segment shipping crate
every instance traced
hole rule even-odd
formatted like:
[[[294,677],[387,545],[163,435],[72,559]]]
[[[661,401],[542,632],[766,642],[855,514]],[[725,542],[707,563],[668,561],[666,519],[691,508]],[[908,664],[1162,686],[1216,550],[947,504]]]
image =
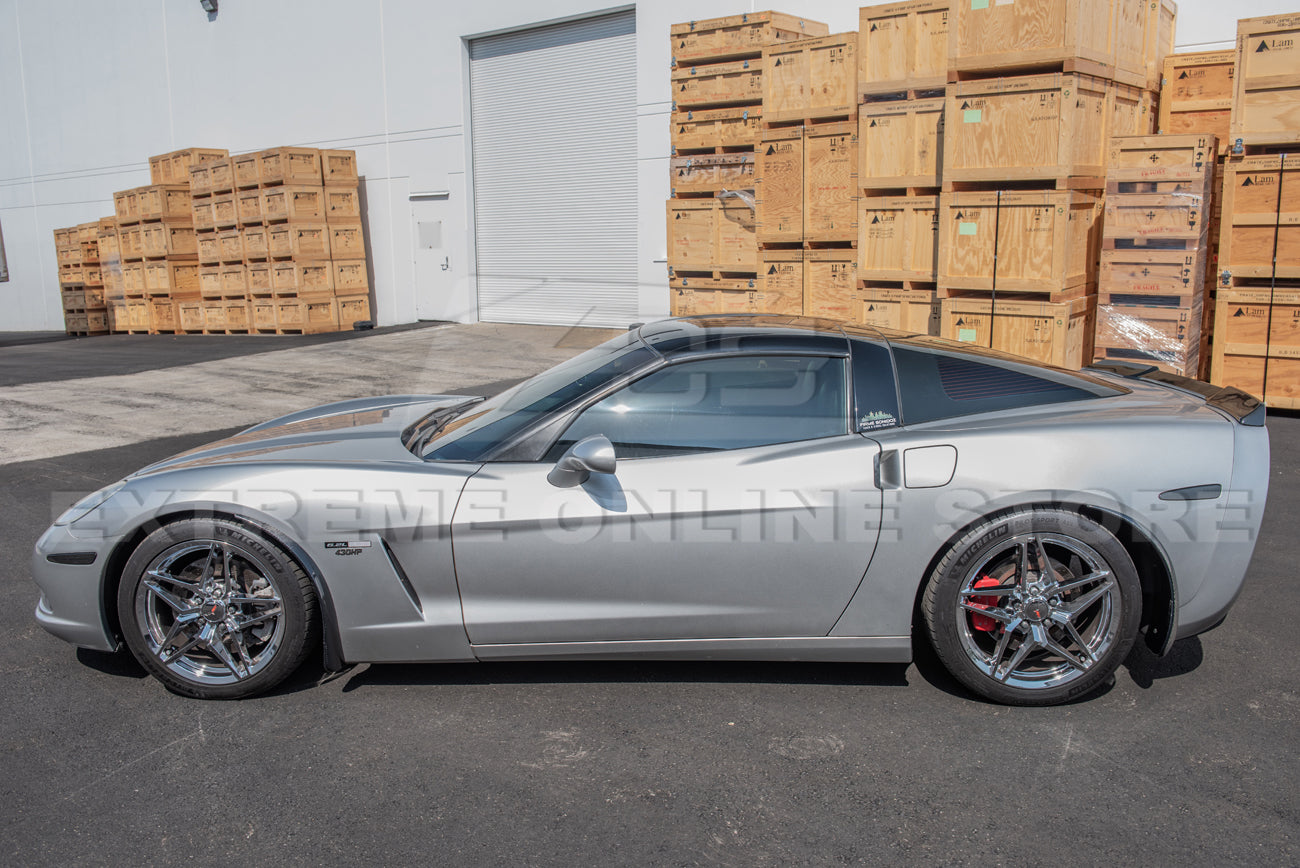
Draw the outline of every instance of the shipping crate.
[[[766,45],[828,35],[829,30],[826,24],[781,13],[768,11],[743,14],[671,25],[672,55],[675,66],[705,61],[758,56]]]
[[[756,202],[757,240],[761,243],[802,242],[804,221],[804,185],[803,174],[805,165],[803,131],[800,127],[766,130],[756,154]]]
[[[750,289],[742,287],[734,289],[720,288],[696,288],[674,284],[670,290],[670,310],[674,316],[687,316],[729,314],[760,314],[794,316],[802,316],[802,292],[792,293],[770,292],[760,288]]]
[[[940,324],[940,304],[933,289],[903,289],[872,281],[867,281],[855,292],[853,321],[861,324],[897,330],[914,334],[938,336]]]
[[[803,185],[804,211],[804,238],[822,241],[856,241],[858,236],[857,215],[858,183],[858,125],[856,121],[813,125],[805,128]]]
[[[200,294],[205,299],[220,299],[222,295],[222,287],[221,266],[211,265],[213,266],[201,266],[199,272]]]
[[[282,332],[295,332],[305,334],[325,333],[339,330],[338,309],[337,300],[331,295],[318,295],[300,298],[279,300],[276,304],[276,313],[278,329]]]
[[[726,62],[676,67],[672,73],[673,110],[763,102],[764,97],[764,62],[761,58]]]
[[[84,284],[84,266],[79,263],[64,264],[60,266],[59,277],[60,286],[76,286]]]
[[[119,231],[118,236],[119,240],[120,256],[123,261],[137,261],[143,258],[141,230],[140,225],[119,225]]]
[[[144,276],[145,294],[152,296],[169,296],[177,299],[194,298],[200,296],[199,272],[200,266],[196,263],[179,262],[163,260],[144,262]]]
[[[151,331],[151,316],[150,303],[142,299],[128,299],[125,303],[126,314],[125,323],[125,330],[134,333],[147,333]]]
[[[326,149],[319,152],[322,174],[322,180],[325,186],[341,186],[355,189],[358,185],[359,179],[355,150]]]
[[[106,289],[102,286],[85,286],[82,291],[86,309],[100,309],[105,307],[106,303]]]
[[[88,310],[85,315],[87,321],[86,326],[88,334],[107,334],[110,330],[108,312],[105,308],[98,310]]]
[[[191,223],[197,231],[204,231],[216,229],[211,196],[206,196],[191,199]]]
[[[226,233],[219,233],[215,232],[196,232],[196,238],[197,258],[202,265],[215,265],[221,263],[222,247],[222,237]]]
[[[225,263],[242,263],[244,258],[241,230],[237,229],[219,231],[216,236],[218,242],[220,262]]]
[[[854,313],[854,295],[857,288],[857,250],[841,249],[804,250],[803,259],[804,281],[804,315],[852,322]]]
[[[865,95],[944,87],[946,83],[950,9],[950,0],[909,0],[900,2],[861,8],[858,50],[858,94]]]
[[[1249,157],[1229,161],[1225,167],[1223,206],[1219,247],[1220,287],[1229,287],[1236,278],[1300,278],[1300,156],[1292,154]]]
[[[1107,175],[1108,191],[1114,193],[1155,192],[1157,188],[1140,185],[1161,182],[1181,181],[1194,182],[1181,187],[1193,192],[1202,192],[1214,169],[1217,141],[1211,134],[1189,135],[1128,136],[1112,138],[1108,154]]]
[[[315,260],[311,261],[272,262],[272,290],[278,296],[334,292],[332,263],[327,260]]]
[[[200,301],[191,301],[187,302],[178,302],[177,307],[177,315],[178,331],[188,333],[201,333],[204,329],[204,304]]]
[[[959,72],[1023,70],[1053,65],[1068,64],[1132,86],[1149,87],[1147,58],[1148,18],[1155,11],[1147,0],[1009,0],[974,0],[953,3],[953,20],[949,25],[948,68]],[[1172,40],[1172,16],[1167,23],[1170,44]],[[1160,41],[1155,33],[1149,38],[1153,45]]]
[[[148,304],[150,317],[150,332],[156,334],[174,334],[180,327],[176,302],[169,299],[151,299]]]
[[[257,154],[260,183],[265,186],[285,184],[312,185],[322,185],[320,152],[313,148],[280,147],[266,150]]]
[[[703,150],[711,151],[717,148],[753,148],[761,136],[762,118],[761,105],[706,110],[680,110],[673,113],[671,141],[674,153]]]
[[[1152,0],[1145,7],[1142,58],[1146,66],[1146,83],[1139,86],[1150,92],[1159,92],[1163,85],[1164,60],[1174,52],[1177,14],[1177,4],[1172,0]],[[1121,54],[1127,49],[1124,44],[1126,31],[1121,30],[1119,34]],[[1121,27],[1126,23],[1121,21]]]
[[[139,212],[138,191],[134,189],[115,192],[113,196],[114,202],[114,213],[119,225],[129,225],[139,222],[140,217]]]
[[[271,334],[277,332],[276,313],[276,302],[272,299],[255,299],[250,300],[249,304],[251,324],[251,330],[258,333]]]
[[[289,222],[266,227],[266,240],[268,253],[271,258],[330,259],[331,255],[329,243],[330,234],[325,224]]]
[[[136,193],[138,216],[143,221],[153,221],[162,220],[188,222],[192,221],[191,197],[188,184],[158,185],[137,188]]]
[[[359,220],[352,222],[331,222],[327,227],[329,238],[328,245],[331,257],[336,260],[359,259],[365,259],[365,247],[363,226]]]
[[[1223,386],[1233,386],[1262,399],[1275,408],[1300,409],[1300,286],[1292,283],[1276,289],[1221,290],[1216,302],[1211,382]]]
[[[84,290],[80,289],[65,290],[61,291],[62,310],[67,311],[83,311],[86,307],[86,296]]]
[[[231,159],[235,187],[240,190],[257,188],[260,182],[259,159],[256,153],[237,155]]]
[[[368,292],[369,284],[365,260],[342,260],[332,262],[332,270],[333,290],[340,295],[354,295]]]
[[[758,247],[756,237],[756,207],[751,198],[738,195],[728,195],[716,198],[715,227],[713,238],[713,261],[715,270],[729,272],[755,272],[758,266]]]
[[[858,232],[859,278],[865,281],[935,281],[937,276],[939,195],[915,197],[880,197],[859,199]]]
[[[223,265],[220,268],[220,290],[222,298],[243,298],[247,296],[248,290],[247,274],[245,265],[240,263]]]
[[[239,224],[245,226],[263,223],[262,206],[262,190],[256,188],[239,190],[235,195],[236,211]]]
[[[187,148],[148,158],[152,184],[190,184],[189,171],[191,167],[207,160],[224,158],[229,155],[226,149],[203,148]]]
[[[264,261],[262,262],[251,262],[245,263],[245,270],[249,296],[269,296],[273,294],[272,263]]]
[[[128,323],[126,302],[123,300],[109,302],[107,308],[107,325],[110,332],[115,333],[125,333],[128,329]]]
[[[249,302],[245,300],[227,300],[222,303],[224,309],[225,329],[227,333],[248,333],[251,329],[251,318]]]
[[[1164,135],[1209,134],[1217,137],[1219,153],[1225,153],[1231,145],[1230,133],[1231,115],[1235,89],[1236,50],[1176,54],[1165,57],[1162,88],[1159,105],[1159,132]]]
[[[986,298],[948,298],[941,301],[941,336],[950,339],[1017,355],[1043,363],[1071,369],[1079,369],[1093,360],[1093,341],[1096,297],[1090,295],[1069,301],[1058,303]]]
[[[108,223],[107,227],[102,220],[97,239],[100,259],[104,263],[120,261],[120,251],[118,237],[118,232],[115,222],[108,217]]]
[[[1164,250],[1144,248],[1106,249],[1102,251],[1099,276],[1099,302],[1103,304],[1123,304],[1137,298],[1164,297],[1177,297],[1185,299],[1183,306],[1191,306],[1193,298],[1200,298],[1204,292],[1207,263],[1205,250]]]
[[[82,266],[83,272],[83,283],[87,286],[102,286],[102,277],[100,267],[97,263],[87,263]]]
[[[861,187],[871,189],[937,187],[940,183],[940,157],[943,151],[945,101],[943,97],[934,98],[862,103],[859,107],[859,146],[860,156],[858,179]]]
[[[262,212],[264,220],[271,222],[290,220],[324,222],[326,218],[324,188],[320,186],[309,186],[288,185],[262,189]]]
[[[224,333],[226,329],[226,309],[225,302],[220,300],[204,300],[203,305],[203,315],[204,331],[209,334],[216,333]]]
[[[233,166],[229,157],[207,161],[210,192],[214,194],[223,193],[233,193],[234,189]]]
[[[236,228],[239,223],[236,199],[233,193],[219,193],[211,196],[211,205],[213,218],[212,223],[216,229],[227,229]]]
[[[210,162],[201,162],[190,166],[188,176],[191,196],[209,196],[213,191]]]
[[[1111,136],[1150,136],[1156,133],[1158,118],[1157,102],[1159,93],[1141,88],[1115,83],[1111,92],[1109,131]]]
[[[140,228],[141,253],[144,258],[173,258],[192,259],[197,258],[197,248],[196,233],[190,224],[163,222],[141,224]]]
[[[371,321],[371,313],[368,295],[340,294],[336,299],[339,325],[341,329],[352,329],[355,323]]]
[[[334,186],[324,188],[324,210],[326,219],[331,222],[350,222],[360,219],[360,197],[358,189],[354,187],[350,188]]]
[[[122,264],[122,285],[124,296],[134,298],[143,297],[145,293],[144,262],[131,262]]]
[[[1207,239],[1208,203],[1205,196],[1198,193],[1180,193],[1158,194],[1125,193],[1108,196],[1105,202],[1103,237],[1107,247],[1117,246],[1126,247],[1160,246],[1166,249],[1189,250],[1204,247]]]
[[[799,310],[803,311],[804,297],[804,249],[775,249],[769,248],[760,251],[760,266],[759,275],[762,280],[762,291],[784,299],[799,299]]]
[[[243,255],[245,262],[266,260],[269,256],[269,248],[268,227],[256,225],[244,227],[240,230],[242,243]]]
[[[1097,197],[1076,191],[1049,191],[1045,192],[943,193],[940,200],[938,282],[941,295],[967,290],[1050,293],[1052,300],[1063,300],[1083,294],[1087,285],[1095,283],[1100,247],[1101,202]],[[995,239],[997,259],[994,273]]]
[[[995,182],[1008,180],[1048,180],[1075,177],[1102,178],[1109,141],[1108,123],[1111,118],[1112,83],[1098,77],[1075,73],[1051,74],[962,82],[947,88],[943,161],[943,181]]]
[[[740,197],[667,200],[669,265],[676,271],[711,271],[754,272],[757,266],[757,249],[754,212],[747,200]]]
[[[1202,309],[1199,304],[1189,308],[1135,306],[1131,305],[1098,305],[1094,358],[1141,362],[1152,364],[1171,373],[1196,378],[1201,368],[1202,325]]]
[[[1237,33],[1235,94],[1230,133],[1233,142],[1239,139],[1246,144],[1300,143],[1300,13],[1289,14],[1238,20]]]
[[[765,123],[772,123],[830,118],[853,119],[857,109],[857,33],[843,33],[824,37],[779,44],[765,48],[763,58],[765,73],[762,79],[762,96]]]
[[[723,190],[734,191],[754,188],[754,155],[750,153],[738,154],[679,156],[670,158],[670,185],[673,196],[680,196],[686,194],[716,193]]]
[[[66,333],[72,335],[87,334],[89,330],[87,315],[83,312],[65,312],[65,329]]]

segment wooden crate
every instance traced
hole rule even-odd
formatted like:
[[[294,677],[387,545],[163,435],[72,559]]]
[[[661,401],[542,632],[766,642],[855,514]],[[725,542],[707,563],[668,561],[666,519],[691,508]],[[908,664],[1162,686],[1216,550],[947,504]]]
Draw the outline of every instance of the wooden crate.
[[[59,282],[61,286],[76,286],[84,284],[85,280],[84,273],[84,266],[78,263],[60,265],[59,278]]]
[[[268,227],[257,225],[244,227],[240,230],[244,262],[267,260],[269,256],[269,236]]]
[[[875,197],[859,199],[858,233],[859,279],[867,281],[935,281],[937,276],[939,195],[914,197]]]
[[[241,230],[237,229],[219,231],[216,236],[219,250],[219,262],[224,263],[242,263],[244,258]]]
[[[673,110],[763,102],[764,97],[764,62],[761,58],[718,63],[676,67],[672,73]]]
[[[330,234],[325,224],[290,222],[266,227],[266,240],[268,253],[271,258],[331,259]]]
[[[122,264],[122,284],[123,292],[126,297],[142,297],[145,293],[144,262],[131,262]]]
[[[176,332],[180,326],[176,302],[169,299],[151,299],[148,304],[150,319],[150,333],[172,334]]]
[[[222,245],[222,237],[225,233],[211,232],[196,232],[196,240],[197,258],[202,265],[215,265],[221,263]]]
[[[236,199],[233,193],[222,193],[211,196],[211,205],[213,217],[212,222],[214,227],[220,229],[236,228],[239,223]]]
[[[143,221],[153,221],[162,220],[188,222],[192,220],[191,197],[188,184],[177,184],[173,185],[156,185],[143,187],[136,189],[138,216]]]
[[[719,314],[762,314],[792,316],[802,316],[802,293],[786,294],[758,289],[728,289],[673,287],[670,291],[670,310],[673,316],[689,316]]]
[[[804,214],[804,144],[802,127],[766,130],[756,153],[756,202],[757,240],[761,243],[801,242],[803,238]]]
[[[117,226],[110,218],[108,226],[103,225],[102,220],[97,240],[100,260],[105,263],[120,261],[120,252]]]
[[[765,123],[772,123],[841,117],[851,120],[857,111],[857,33],[842,33],[823,37],[784,43],[765,48],[763,58],[765,74],[762,80],[762,96]]]
[[[141,224],[140,229],[141,253],[144,258],[158,258],[163,257],[192,259],[197,257],[197,249],[196,234],[192,226],[187,223],[160,222]]]
[[[1142,59],[1146,66],[1146,82],[1141,86],[1148,91],[1159,92],[1163,85],[1164,60],[1174,52],[1177,14],[1177,5],[1175,0],[1153,0],[1145,6]],[[1120,38],[1122,43],[1125,31],[1121,31]]]
[[[242,298],[247,296],[248,287],[246,267],[242,262],[238,264],[229,264],[220,266],[220,290],[222,298]]]
[[[277,332],[276,311],[276,302],[272,299],[255,299],[250,300],[249,306],[250,312],[251,330],[260,333],[273,333]]]
[[[1030,69],[1068,63],[1126,84],[1143,87],[1155,85],[1148,82],[1147,45],[1160,42],[1157,34],[1149,36],[1148,19],[1153,12],[1149,0],[1009,0],[955,2],[949,29],[948,65],[951,70],[963,72]],[[1172,17],[1166,24],[1172,44]],[[1157,17],[1156,34],[1161,28]]]
[[[716,270],[728,272],[755,272],[758,266],[758,246],[756,238],[756,206],[748,197],[736,196],[725,196],[716,199],[715,228],[713,235],[713,263]]]
[[[669,265],[676,271],[710,271],[753,272],[757,267],[757,249],[754,212],[747,201],[739,197],[698,199],[672,199],[667,204]]]
[[[86,309],[86,292],[81,289],[61,290],[62,309],[65,311],[81,311]]]
[[[371,313],[368,295],[360,294],[341,294],[336,298],[339,326],[344,330],[353,328],[354,324],[360,322],[371,321]]]
[[[369,284],[365,260],[342,260],[331,262],[333,288],[336,294],[343,295],[352,295],[368,293]]]
[[[276,304],[276,316],[278,329],[282,332],[296,332],[306,334],[330,332],[339,330],[337,299],[331,295],[317,295],[299,298],[278,300]]]
[[[149,302],[142,299],[128,299],[125,303],[125,330],[135,333],[148,333],[151,329],[151,314]]]
[[[108,302],[107,311],[107,323],[109,331],[113,333],[125,333],[128,329],[127,307],[125,300],[117,300]]]
[[[123,261],[137,261],[143,258],[141,229],[138,225],[119,225],[119,231],[118,236],[119,240],[120,256]]]
[[[178,332],[197,333],[204,331],[204,303],[200,301],[190,301],[177,303],[177,314]]]
[[[1217,141],[1211,134],[1123,136],[1112,138],[1108,151],[1107,172],[1108,191],[1113,192],[1149,192],[1154,188],[1115,186],[1119,184],[1182,181],[1192,182],[1186,189],[1198,192],[1208,183],[1214,169]]]
[[[1239,138],[1246,144],[1300,143],[1300,13],[1238,20],[1237,33],[1235,94],[1230,127],[1230,137],[1234,142]]]
[[[1159,96],[1157,92],[1118,83],[1115,83],[1111,92],[1109,130],[1111,136],[1150,136],[1156,133],[1158,118],[1157,102]]]
[[[1231,145],[1230,133],[1231,115],[1235,86],[1236,50],[1172,54],[1166,57],[1163,66],[1163,82],[1159,105],[1159,132],[1164,135],[1209,134],[1217,137],[1219,153],[1225,153]]]
[[[1234,278],[1300,278],[1300,156],[1292,154],[1251,157],[1231,160],[1225,165],[1223,209],[1220,231],[1218,266],[1221,286],[1230,286]]]
[[[312,260],[308,261],[272,262],[272,290],[278,296],[320,293],[334,293],[332,262],[326,260]]]
[[[1190,307],[1160,307],[1124,305],[1098,305],[1094,357],[1149,363],[1169,372],[1184,376],[1197,377],[1201,368],[1202,322],[1202,308],[1198,303]]]
[[[262,185],[296,184],[301,185],[322,185],[322,180],[320,151],[313,148],[280,147],[265,150],[257,154],[259,178]]]
[[[144,262],[144,278],[145,294],[152,296],[169,296],[175,298],[193,298],[200,296],[199,272],[200,266],[196,263],[178,262],[165,260]]]
[[[263,219],[269,222],[290,220],[323,222],[326,218],[324,188],[320,186],[285,185],[277,187],[270,187],[262,190],[262,209]]]
[[[84,312],[65,312],[64,316],[65,322],[65,330],[67,334],[85,334],[89,333],[88,315]]]
[[[114,213],[119,225],[129,225],[139,222],[139,212],[138,191],[135,189],[116,191],[113,195],[114,203]]]
[[[227,150],[211,148],[186,148],[148,158],[152,184],[190,184],[189,170],[193,166],[208,160],[225,158],[229,155]]]
[[[81,290],[86,309],[97,309],[104,308],[107,300],[105,287],[101,286],[86,286]]]
[[[841,249],[804,250],[803,255],[804,285],[804,315],[852,322],[854,313],[854,294],[857,288],[857,250]]]
[[[241,226],[259,224],[263,222],[262,205],[263,200],[262,191],[255,187],[251,189],[243,189],[236,192],[235,197],[236,212],[238,221]]]
[[[333,186],[324,188],[323,197],[324,215],[329,222],[352,222],[361,218],[359,190],[355,187],[343,187]]]
[[[902,289],[867,280],[855,293],[853,321],[861,324],[892,329],[915,334],[939,336],[940,304],[933,289]]]
[[[1190,306],[1191,299],[1201,297],[1204,293],[1207,264],[1205,249],[1188,251],[1135,248],[1131,249],[1105,249],[1101,254],[1098,289],[1100,303],[1124,303],[1125,298],[1140,297],[1181,297],[1187,299],[1185,304]]]
[[[945,101],[943,97],[936,98],[862,103],[859,107],[859,145],[860,157],[858,178],[860,187],[874,189],[937,187],[940,182],[939,169],[943,146]]]
[[[263,261],[264,262],[245,262],[245,269],[249,296],[269,296],[273,294],[272,263]]]
[[[203,304],[203,325],[205,333],[224,333],[226,329],[226,309],[225,302],[220,300],[205,300]]]
[[[83,283],[87,286],[102,286],[102,276],[100,266],[96,263],[87,263],[82,266]]]
[[[800,249],[768,249],[760,250],[760,264],[759,275],[762,280],[762,288],[765,293],[770,293],[773,297],[787,299],[793,305],[793,299],[798,299],[799,310],[803,311],[804,295],[804,251]]]
[[[1100,247],[1101,200],[1092,195],[1075,191],[1049,191],[1045,192],[943,193],[940,200],[938,282],[941,295],[964,290],[1050,293],[1055,301],[1082,295],[1087,285],[1095,283]],[[994,278],[995,238],[997,259],[996,286]]]
[[[945,184],[952,181],[995,182],[1008,180],[1049,180],[1076,177],[1104,177],[1111,115],[1112,83],[1098,77],[1075,73],[1057,73],[963,82],[948,87],[942,171]]]
[[[734,191],[754,188],[754,155],[750,153],[737,154],[678,156],[670,158],[670,186],[673,196],[679,196],[685,194],[716,193],[723,190]]]
[[[1212,350],[1211,382],[1224,386],[1234,386],[1262,399],[1272,406],[1300,410],[1300,287],[1293,283],[1277,289],[1221,290],[1216,303]]]
[[[108,314],[107,308],[97,310],[89,310],[85,313],[87,324],[87,332],[90,334],[107,334],[110,330]]]
[[[229,158],[222,158],[205,162],[208,168],[209,189],[212,194],[225,193],[233,193],[234,189],[233,164]]]
[[[857,213],[858,183],[858,125],[855,121],[814,125],[805,128],[803,185],[804,211],[803,238],[821,241],[856,241],[858,236]]]
[[[216,229],[211,196],[205,196],[191,199],[191,223],[197,231],[203,231]]]
[[[201,266],[199,272],[200,294],[205,299],[220,299],[222,295],[222,285],[221,266]]]
[[[677,66],[706,61],[758,56],[767,45],[827,35],[829,30],[826,24],[776,12],[767,11],[675,24],[670,27],[673,63]]]
[[[359,177],[355,150],[324,149],[319,151],[319,157],[321,165],[322,180],[325,186],[340,186],[354,188],[358,187]]]
[[[225,329],[227,333],[245,333],[251,331],[251,315],[249,303],[246,299],[243,300],[227,300],[221,303],[224,309]]]
[[[236,189],[248,189],[258,187],[260,180],[259,159],[256,153],[237,155],[231,158],[233,178]]]
[[[210,162],[205,161],[190,166],[188,170],[188,179],[192,196],[209,196],[213,191]]]
[[[757,105],[707,110],[680,110],[673,113],[671,141],[674,153],[721,148],[742,148],[755,146],[761,137],[762,117],[762,107]]]
[[[365,259],[365,246],[363,226],[359,220],[352,222],[335,222],[328,224],[327,229],[329,237],[328,245],[331,257],[338,260],[355,259]]]
[[[1121,239],[1127,243],[1121,246],[1157,246],[1185,250],[1203,248],[1208,238],[1208,203],[1205,196],[1197,192],[1148,194],[1132,193],[1118,194],[1106,197],[1102,237],[1108,242],[1114,239]]]
[[[1095,296],[1087,296],[1059,303],[983,298],[948,298],[941,301],[941,336],[946,338],[1006,352],[1065,368],[1078,369],[1092,361],[1095,312]]]
[[[861,8],[858,49],[858,94],[863,95],[944,87],[947,81],[950,5],[949,0],[908,0],[900,2]]]

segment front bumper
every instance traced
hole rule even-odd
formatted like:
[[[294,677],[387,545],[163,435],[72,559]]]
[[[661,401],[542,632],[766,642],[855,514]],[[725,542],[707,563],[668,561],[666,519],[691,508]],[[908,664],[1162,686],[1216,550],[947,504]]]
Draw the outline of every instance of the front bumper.
[[[110,541],[101,538],[89,540],[80,538],[68,526],[51,526],[36,544],[32,560],[32,575],[41,592],[34,616],[42,627],[57,637],[78,646],[101,651],[116,651],[119,644],[110,626],[103,602],[102,577],[112,547]],[[88,565],[51,562],[47,556],[94,552],[94,563]]]

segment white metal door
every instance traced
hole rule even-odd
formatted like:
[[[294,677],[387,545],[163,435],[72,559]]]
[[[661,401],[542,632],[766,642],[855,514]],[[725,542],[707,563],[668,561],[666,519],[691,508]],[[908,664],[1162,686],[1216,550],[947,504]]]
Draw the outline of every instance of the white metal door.
[[[636,319],[637,225],[635,12],[628,11],[477,39],[469,44],[475,233],[479,318],[485,321],[623,327]]]
[[[415,297],[417,318],[423,320],[466,321],[465,311],[454,293],[454,272],[461,264],[452,262],[450,247],[446,235],[451,219],[449,195],[412,197],[411,206],[416,290]]]

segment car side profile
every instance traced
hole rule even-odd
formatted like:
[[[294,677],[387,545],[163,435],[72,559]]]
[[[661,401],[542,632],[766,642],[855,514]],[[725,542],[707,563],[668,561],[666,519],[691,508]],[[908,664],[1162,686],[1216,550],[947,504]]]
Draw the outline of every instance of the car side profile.
[[[86,498],[59,518],[36,545],[37,619],[48,631],[78,646],[110,651],[125,645],[147,670],[175,692],[201,698],[240,698],[271,689],[317,652],[330,670],[357,663],[585,659],[676,659],[909,662],[916,641],[929,641],[953,676],[979,696],[1010,704],[1054,704],[1090,693],[1108,681],[1139,638],[1157,653],[1222,621],[1243,585],[1264,511],[1270,470],[1264,406],[1250,396],[1136,365],[1114,363],[1074,372],[934,338],[805,318],[730,315],[676,319],[640,326],[490,399],[426,394],[354,400],[294,413],[155,464]]]

